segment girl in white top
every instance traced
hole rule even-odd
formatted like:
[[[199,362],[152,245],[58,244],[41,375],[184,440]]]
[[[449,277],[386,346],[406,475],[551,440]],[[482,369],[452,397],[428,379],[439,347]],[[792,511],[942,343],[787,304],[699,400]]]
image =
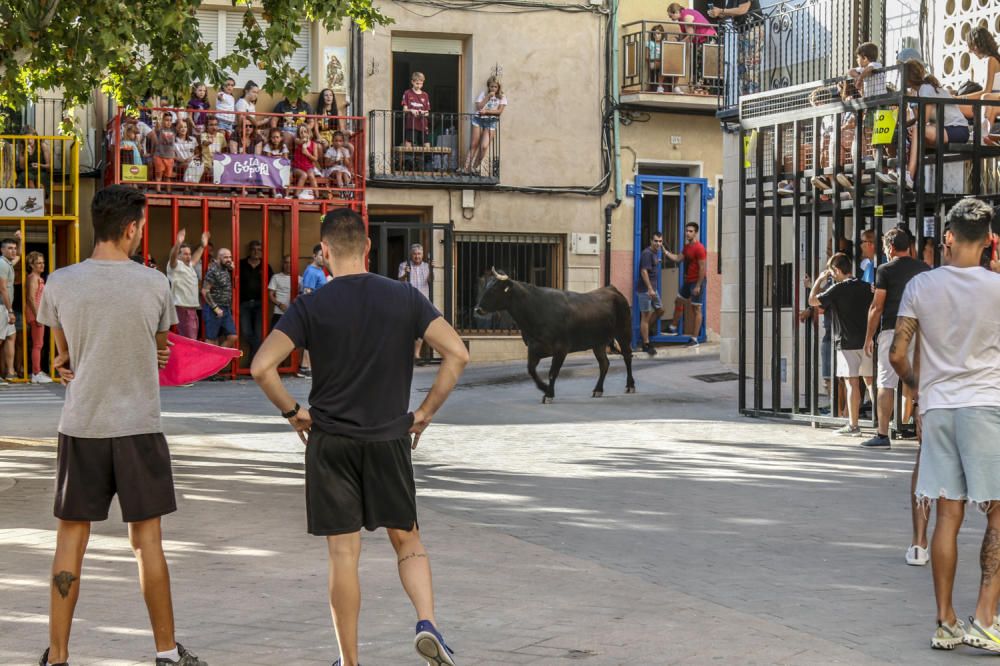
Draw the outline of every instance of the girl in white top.
[[[183,176],[188,165],[197,152],[198,142],[194,137],[194,127],[190,117],[178,122],[176,126],[175,152],[176,158],[175,172]]]
[[[476,100],[477,115],[472,118],[472,131],[470,143],[470,149],[462,173],[471,173],[478,174],[483,159],[487,156],[490,144],[498,126],[500,117],[508,102],[504,94],[498,77],[490,76],[486,83],[486,90],[480,93]]]
[[[352,151],[343,132],[338,130],[333,133],[332,144],[325,153],[323,175],[335,181],[337,188],[343,189],[351,186],[352,176],[349,166],[352,155]]]
[[[906,179],[907,186],[911,188],[918,168],[917,131],[923,131],[925,149],[936,145],[940,123],[944,133],[943,139],[945,143],[963,144],[969,141],[969,130],[968,121],[957,104],[944,104],[943,109],[943,117],[940,122],[935,118],[936,110],[931,104],[926,107],[926,125],[921,129],[915,125],[909,128],[911,142]],[[910,95],[947,99],[954,99],[951,94],[933,75],[929,74],[921,61],[909,60],[903,63],[903,79]]]
[[[978,26],[971,31],[966,42],[970,53],[977,57],[987,61],[987,72],[982,91],[963,95],[964,99],[1000,100],[1000,49],[988,28]],[[1000,107],[982,107],[983,139],[988,144],[993,145],[987,136],[1000,113]],[[974,119],[976,114],[975,109],[970,105],[960,105],[960,109],[967,119]]]
[[[216,110],[221,111],[235,111],[235,99],[232,93],[236,82],[231,78],[227,78],[222,89],[217,94]],[[232,131],[235,123],[235,115],[228,113],[219,113],[217,116],[219,123],[219,128],[225,131]]]

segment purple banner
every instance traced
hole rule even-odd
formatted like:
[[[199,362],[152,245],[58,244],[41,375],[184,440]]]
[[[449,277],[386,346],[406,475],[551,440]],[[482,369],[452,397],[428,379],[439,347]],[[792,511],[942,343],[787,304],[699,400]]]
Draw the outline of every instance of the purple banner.
[[[290,160],[283,158],[276,158],[256,155],[215,153],[213,161],[213,181],[217,184],[244,186],[262,186],[280,189],[288,186],[290,179]]]

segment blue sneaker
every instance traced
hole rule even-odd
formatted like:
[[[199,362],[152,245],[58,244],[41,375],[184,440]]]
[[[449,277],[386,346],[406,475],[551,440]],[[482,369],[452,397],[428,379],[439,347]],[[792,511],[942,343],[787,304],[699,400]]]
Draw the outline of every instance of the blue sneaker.
[[[456,662],[451,658],[454,653],[445,643],[442,636],[430,621],[422,620],[416,624],[416,634],[414,642],[414,646],[419,655],[424,658],[429,666],[455,666]]]

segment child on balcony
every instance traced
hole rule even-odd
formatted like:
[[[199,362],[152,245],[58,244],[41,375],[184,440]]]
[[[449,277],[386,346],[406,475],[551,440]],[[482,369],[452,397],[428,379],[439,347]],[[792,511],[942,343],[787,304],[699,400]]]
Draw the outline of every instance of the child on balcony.
[[[346,143],[346,135],[340,130],[333,132],[333,142],[324,155],[324,166],[323,175],[327,178],[333,180],[337,188],[343,190],[352,186],[352,174],[349,167],[353,153],[350,145]],[[341,195],[347,194],[341,191]]]
[[[650,88],[659,93],[664,93],[664,78],[661,74],[662,44],[664,36],[664,29],[662,25],[657,24],[650,29],[647,50],[649,81]]]
[[[153,152],[154,178],[157,182],[156,187],[157,192],[161,191],[161,181],[172,179],[173,175],[174,162],[177,156],[176,149],[176,130],[174,126],[174,117],[172,112],[166,111],[160,121],[150,134],[150,139],[154,145]]]
[[[292,160],[293,178],[295,188],[303,188],[308,185],[311,189],[300,189],[298,199],[309,200],[315,199],[314,190],[318,188],[314,172],[319,158],[318,145],[311,137],[312,129],[304,124],[299,126]]]
[[[277,127],[272,127],[268,132],[268,139],[262,148],[261,153],[262,155],[273,158],[288,158],[289,154],[288,148],[284,140],[282,130]],[[281,198],[285,195],[282,190],[278,189],[274,193],[274,198]]]
[[[879,49],[877,45],[871,42],[867,42],[860,45],[856,51],[856,60],[858,67],[850,70],[847,75],[854,80],[855,86],[863,97],[874,97],[887,95],[886,75],[883,69],[884,65],[879,62]]]
[[[127,122],[122,131],[122,137],[120,148],[123,155],[122,163],[129,164],[140,165],[144,163],[143,157],[144,153],[144,142],[139,139],[139,132],[135,122]]]
[[[220,111],[227,111],[231,112],[235,110],[235,98],[233,94],[235,84],[235,80],[231,78],[227,78],[224,83],[222,89],[217,94],[216,108]],[[235,122],[235,115],[231,113],[218,113],[219,127],[224,131],[229,132],[233,130]]]
[[[187,104],[187,108],[204,111],[211,108],[207,98],[207,89],[206,85],[200,82],[196,82],[192,87],[191,97]],[[195,133],[199,134],[203,131],[206,124],[208,114],[201,112],[193,112],[192,118],[195,128]]]
[[[422,72],[414,72],[411,77],[411,88],[403,92],[402,103],[404,115],[404,146],[409,147],[414,145],[419,146],[427,145],[428,119],[431,107],[428,93],[422,90],[426,79]]]

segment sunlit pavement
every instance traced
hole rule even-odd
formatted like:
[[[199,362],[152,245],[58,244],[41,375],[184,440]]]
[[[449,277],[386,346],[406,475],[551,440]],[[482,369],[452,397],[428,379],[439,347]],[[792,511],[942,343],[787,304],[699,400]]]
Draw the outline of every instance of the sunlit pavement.
[[[439,623],[463,664],[654,664],[683,663],[787,664],[942,663],[962,657],[927,649],[935,618],[929,568],[906,567],[902,558],[909,541],[907,490],[916,446],[904,441],[889,451],[868,451],[825,430],[735,416],[736,382],[703,383],[692,376],[722,372],[710,346],[670,359],[636,359],[637,395],[625,395],[621,359],[614,356],[603,399],[590,398],[597,365],[584,357],[570,359],[556,388],[556,403],[545,406],[520,364],[471,368],[414,453],[422,529],[434,566]],[[305,534],[301,444],[250,381],[163,391],[164,424],[173,452],[180,511],[164,520],[180,640],[213,664],[330,664],[337,656],[326,600],[325,543]],[[48,573],[55,532],[51,514],[55,432],[61,388],[9,388],[0,391],[0,480],[0,664],[33,664],[45,645]],[[115,508],[111,520],[94,526],[71,645],[73,665],[152,663],[153,647],[124,528]],[[410,644],[415,619],[396,577],[394,556],[383,533],[365,534],[363,560],[362,664],[420,664]],[[973,611],[982,518],[971,511],[962,540],[956,601],[960,615]],[[413,401],[422,399],[433,377],[433,367],[416,372]],[[300,400],[307,396],[306,380],[288,380]]]

